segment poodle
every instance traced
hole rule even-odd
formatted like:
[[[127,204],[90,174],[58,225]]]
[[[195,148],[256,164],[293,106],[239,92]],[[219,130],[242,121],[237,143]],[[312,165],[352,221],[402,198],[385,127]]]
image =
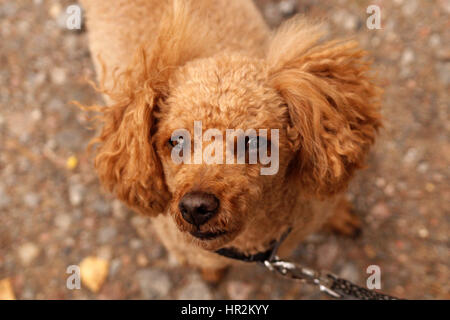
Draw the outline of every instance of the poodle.
[[[344,195],[347,186],[356,169],[363,167],[365,158],[381,125],[379,88],[370,72],[371,63],[356,42],[346,40],[322,41],[321,26],[301,17],[294,17],[272,32],[251,0],[117,0],[112,2],[100,0],[81,0],[86,12],[89,44],[100,85],[97,89],[104,94],[106,105],[89,107],[98,112],[102,125],[96,143],[95,166],[103,186],[133,210],[149,217],[160,239],[171,254],[180,262],[199,268],[205,280],[216,282],[221,278],[224,271],[234,260],[216,253],[229,248],[244,255],[254,255],[265,251],[289,229],[290,233],[280,248],[280,255],[286,255],[306,236],[325,226],[351,235],[358,227],[358,221],[352,216]],[[266,144],[277,143],[278,169],[277,174],[261,175],[260,170],[263,164],[186,163],[173,161],[173,150],[187,141],[173,139],[174,131],[183,129],[194,135],[194,124],[200,120],[204,130],[212,128],[223,133],[229,129],[277,129],[278,141],[267,139]]]

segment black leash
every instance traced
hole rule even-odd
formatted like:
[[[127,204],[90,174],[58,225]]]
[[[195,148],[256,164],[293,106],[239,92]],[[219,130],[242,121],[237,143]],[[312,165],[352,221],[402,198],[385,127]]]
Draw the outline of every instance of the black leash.
[[[216,253],[222,256],[233,259],[246,262],[256,262],[261,264],[271,271],[292,279],[299,280],[312,285],[318,286],[320,291],[325,293],[331,297],[337,299],[372,300],[398,300],[397,298],[358,286],[347,280],[338,277],[330,272],[318,271],[308,268],[303,267],[298,264],[281,260],[276,255],[279,247],[291,231],[291,228],[284,233],[278,241],[272,241],[269,249],[263,252],[247,255],[234,248],[223,248],[216,251]]]

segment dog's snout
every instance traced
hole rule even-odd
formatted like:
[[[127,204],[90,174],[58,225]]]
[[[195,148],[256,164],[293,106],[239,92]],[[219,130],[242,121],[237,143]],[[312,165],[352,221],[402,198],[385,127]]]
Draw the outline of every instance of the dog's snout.
[[[209,193],[201,192],[189,192],[183,196],[179,203],[179,208],[182,215],[184,219],[189,223],[197,226],[197,227],[205,223],[215,215],[218,211],[220,203],[218,198],[214,195]]]

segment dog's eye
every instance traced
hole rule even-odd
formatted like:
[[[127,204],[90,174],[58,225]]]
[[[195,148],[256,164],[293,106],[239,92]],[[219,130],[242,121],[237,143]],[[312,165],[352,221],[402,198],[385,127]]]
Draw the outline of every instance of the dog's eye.
[[[168,140],[168,144],[172,147],[175,147],[176,145],[181,144],[181,146],[184,142],[184,138],[182,137],[177,138],[179,139],[173,140],[171,138]]]

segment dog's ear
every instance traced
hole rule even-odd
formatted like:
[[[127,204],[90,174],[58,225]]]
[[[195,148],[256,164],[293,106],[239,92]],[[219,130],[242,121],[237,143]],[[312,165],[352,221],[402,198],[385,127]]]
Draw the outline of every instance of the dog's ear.
[[[100,119],[104,122],[101,134],[92,142],[99,143],[95,160],[95,164],[100,180],[106,189],[110,191],[132,208],[144,214],[155,215],[164,211],[166,205],[170,198],[163,176],[162,166],[153,146],[152,133],[155,128],[155,115],[157,93],[150,88],[136,93],[132,96],[124,96],[109,106],[101,108],[101,114]]]
[[[297,154],[289,168],[299,173],[297,177],[305,190],[310,194],[325,196],[333,195],[345,189],[350,178],[355,169],[362,167],[365,155],[374,141],[377,130],[381,124],[379,110],[379,97],[381,90],[377,87],[369,74],[370,64],[365,58],[366,53],[358,47],[358,43],[351,41],[335,41],[318,44],[321,35],[319,26],[310,24],[297,18],[280,27],[269,45],[267,60],[269,67],[269,81],[285,100],[291,121],[288,131],[290,142]]]
[[[157,128],[158,103],[163,101],[169,94],[169,80],[174,70],[188,61],[205,54],[208,39],[207,30],[198,30],[195,14],[189,7],[189,2],[176,1],[161,19],[160,27],[152,43],[142,45],[126,70],[113,76],[113,88],[108,89],[100,88],[110,102],[109,106],[86,108],[100,112],[99,118],[104,124],[99,136],[91,142],[98,143],[97,153],[95,163],[101,183],[120,199],[139,212],[150,215],[155,215],[164,212],[171,197],[166,186],[161,163],[155,148],[154,134]]]

